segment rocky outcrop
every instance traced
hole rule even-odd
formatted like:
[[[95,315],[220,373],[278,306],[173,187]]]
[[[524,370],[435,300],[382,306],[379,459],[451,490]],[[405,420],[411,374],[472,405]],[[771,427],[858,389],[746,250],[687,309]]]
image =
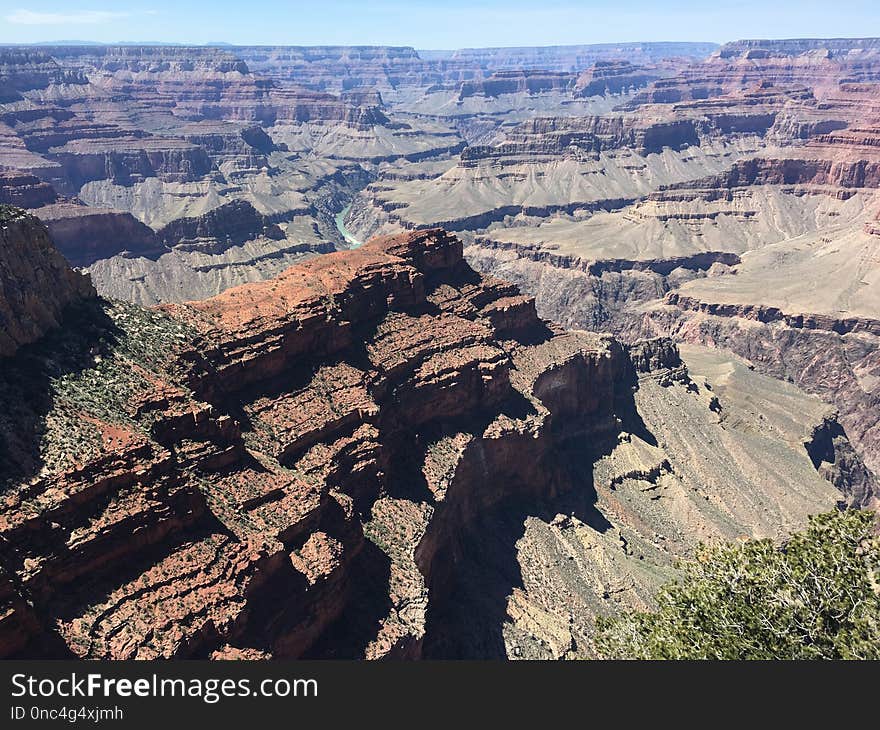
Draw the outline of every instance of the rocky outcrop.
[[[578,270],[590,275],[598,277],[611,272],[618,273],[626,271],[645,271],[664,275],[668,275],[677,269],[707,270],[716,264],[733,265],[740,262],[740,258],[735,254],[716,251],[708,251],[686,256],[636,260],[618,259],[601,259],[597,260],[554,253],[549,250],[520,245],[510,242],[496,241],[487,235],[479,237],[474,241],[480,249],[494,251],[510,251],[515,253],[517,257],[541,263],[546,263],[555,268]]]
[[[819,314],[797,314],[785,313],[777,307],[748,304],[744,305],[734,304],[707,303],[677,292],[669,292],[664,302],[686,311],[702,312],[713,316],[736,317],[765,323],[782,322],[789,327],[800,329],[814,329],[823,330],[839,334],[864,333],[880,337],[880,320],[862,317],[835,317]]]
[[[35,208],[52,203],[57,200],[57,195],[51,185],[42,181],[34,175],[17,172],[0,172],[0,205],[8,205],[21,208]]]
[[[770,308],[699,303],[673,293],[667,295],[666,304],[647,308],[640,324],[633,324],[633,329],[649,336],[664,334],[682,341],[704,344],[728,350],[747,358],[759,371],[794,383],[805,391],[817,394],[837,409],[839,422],[824,424],[815,435],[816,445],[809,448],[816,464],[827,462],[835,483],[841,483],[847,474],[852,475],[852,486],[846,490],[856,504],[868,504],[878,493],[876,471],[880,465],[880,431],[876,415],[880,397],[876,385],[877,355],[879,348],[877,322],[854,319],[838,321],[832,318],[789,314]],[[860,458],[873,473],[863,474],[860,467],[854,470],[846,466],[834,470],[835,452],[831,445],[841,426],[858,451]]]
[[[582,327],[599,331],[611,331],[628,341],[641,337],[667,336],[677,340],[728,350],[748,359],[761,372],[784,379],[834,405],[846,433],[869,468],[877,469],[877,437],[875,364],[880,328],[875,317],[785,310],[778,306],[710,301],[686,294],[680,287],[696,280],[711,282],[713,276],[734,277],[740,257],[710,252],[689,259],[673,257],[665,261],[638,261],[624,267],[557,254],[549,250],[519,246],[480,237],[465,252],[475,268],[511,280],[536,297],[539,312],[570,327]],[[871,492],[859,486],[864,480],[856,474],[853,478],[852,498],[858,503]],[[867,481],[876,484],[876,476]]]
[[[14,107],[4,110],[2,117],[29,149],[37,153],[44,154],[78,140],[93,141],[122,139],[127,140],[144,138],[148,136],[144,131],[120,126],[110,121],[96,120],[49,103],[28,105],[25,109]]]
[[[44,206],[34,212],[45,223],[55,244],[71,265],[78,267],[88,267],[97,261],[119,255],[157,257],[166,251],[154,231],[127,212],[92,207],[79,204],[59,202]]]
[[[0,206],[0,252],[0,319],[2,323],[0,330],[0,357],[10,357],[21,346],[38,340],[49,330],[60,323],[64,310],[73,303],[95,296],[89,278],[70,269],[51,241],[44,226],[34,217],[10,206]]]
[[[687,184],[699,187],[710,187],[715,185],[728,188],[755,185],[793,185],[798,184],[821,185],[843,188],[880,187],[880,160],[855,159],[851,160],[814,159],[799,157],[764,159],[756,158],[735,164],[729,171],[719,178],[697,181]]]
[[[814,427],[805,441],[805,447],[815,467],[846,494],[850,505],[861,508],[876,506],[878,498],[878,480],[866,467],[851,445],[836,414],[832,414]]]
[[[673,340],[669,338],[658,338],[639,341],[627,347],[627,351],[634,368],[637,372],[646,373],[667,370],[672,371],[682,369],[683,365],[679,352]]]
[[[655,300],[688,280],[706,276],[715,268],[733,265],[739,262],[738,255],[711,251],[685,256],[640,260],[611,259],[597,260],[494,240],[488,236],[479,236],[466,250],[467,259],[480,271],[510,280],[535,297],[542,315],[552,318],[570,328],[582,328],[598,331],[610,331],[625,335],[631,322],[630,311],[642,303]]]
[[[628,61],[598,61],[589,68],[578,75],[574,85],[574,96],[579,97],[587,97],[608,94],[617,94],[645,86],[656,78],[656,74],[647,69],[633,64]]]
[[[254,172],[269,167],[268,156],[274,151],[284,149],[275,144],[262,127],[255,125],[244,126],[226,122],[218,122],[203,121],[189,124],[178,131],[181,139],[204,148],[214,164],[223,169],[231,176],[236,176]]]
[[[647,548],[653,516],[613,538],[595,506],[592,460],[608,458],[596,473],[614,515],[639,480],[656,479],[647,490],[689,495],[688,478],[667,458],[654,468],[653,437],[636,415],[632,389],[666,389],[678,408],[693,409],[692,419],[718,420],[669,341],[647,342],[625,349],[608,336],[564,332],[537,318],[533,303],[506,282],[477,274],[462,260],[462,241],[438,229],[375,239],[356,250],[316,258],[270,281],[231,289],[212,299],[150,310],[95,299],[69,311],[65,326],[8,360],[0,375],[0,393],[9,407],[0,414],[0,444],[8,457],[0,474],[6,496],[0,514],[0,606],[0,655],[94,658],[383,657],[499,656],[527,649],[528,656],[588,655],[591,617],[614,608],[608,586],[567,576],[575,604],[552,605],[557,586],[539,578],[556,551],[544,547],[524,562],[523,586],[511,587],[504,571],[473,593],[467,581],[534,541],[506,531],[528,515],[564,512],[551,529],[587,540],[573,555],[586,566],[639,560],[632,548],[610,557],[609,546],[634,544],[662,573],[687,541],[668,551]],[[784,515],[797,519],[830,499],[833,488],[816,475],[801,445],[795,495],[786,497]],[[702,515],[721,510],[739,531],[746,514],[734,504],[705,507],[699,495],[674,497],[668,509]],[[577,624],[558,636],[556,611],[576,610]],[[783,513],[773,509],[753,524],[777,524]],[[654,584],[642,576],[634,601]],[[768,486],[789,494],[787,477]],[[502,637],[505,614],[515,635]]]
[[[702,92],[687,100],[682,93],[670,98],[660,92],[664,81],[657,81],[652,90],[622,105],[619,114],[576,118],[536,118],[520,124],[505,133],[504,137],[492,147],[471,147],[462,158],[503,157],[538,160],[547,156],[567,158],[573,155],[624,148],[635,149],[641,156],[660,152],[665,148],[674,150],[744,135],[770,136],[788,142],[815,136],[818,144],[830,144],[838,140],[843,147],[850,143],[839,138],[837,130],[847,126],[848,113],[820,107],[808,90],[762,86],[752,89],[737,89],[723,96],[720,92],[708,99]],[[598,79],[580,77],[588,92],[590,84],[607,83],[600,73]],[[615,69],[622,74],[621,83],[627,83],[629,69]]]
[[[550,91],[568,90],[576,80],[572,74],[534,70],[520,70],[518,71],[499,71],[479,81],[465,82],[459,90],[459,99],[463,99],[477,95],[488,97],[496,97],[502,94],[535,94]]]
[[[116,138],[105,140],[75,140],[52,150],[52,156],[62,167],[66,178],[75,190],[90,181],[107,180],[120,185],[132,185],[153,176],[169,182],[185,182],[197,180],[210,172],[212,168],[211,160],[203,148],[180,140],[153,138]]]
[[[158,237],[168,246],[179,246],[188,249],[218,252],[229,245],[239,245],[260,236],[276,240],[284,239],[284,235],[280,228],[266,216],[258,213],[251,203],[241,200],[235,200],[224,204],[196,218],[181,218],[158,231]]]
[[[414,653],[424,633],[424,616],[401,611],[414,598],[418,521],[406,536],[381,538],[383,531],[411,520],[391,483],[409,435],[440,421],[457,422],[490,414],[515,395],[510,355],[501,347],[495,331],[542,337],[545,327],[527,307],[514,319],[495,316],[518,306],[508,286],[481,280],[462,263],[460,242],[438,231],[376,241],[346,256],[329,256],[261,286],[232,290],[220,298],[151,314],[131,307],[83,312],[93,329],[107,316],[119,330],[113,341],[86,350],[96,368],[120,373],[120,400],[101,418],[93,416],[99,392],[57,389],[57,407],[81,409],[80,426],[63,442],[50,440],[40,462],[55,476],[20,483],[2,515],[3,564],[13,566],[15,591],[7,591],[15,618],[3,625],[2,652],[18,651],[31,633],[30,651],[53,651],[59,638],[73,655],[123,658],[206,656],[232,645],[246,651],[257,646],[277,656],[299,656],[310,649],[359,592],[370,612],[391,601],[372,641],[359,650],[369,656]],[[2,474],[7,483],[34,468],[29,450],[12,443],[12,465]],[[371,577],[390,557],[394,589],[376,594]],[[528,423],[502,423],[495,438],[532,439]],[[9,382],[35,389],[34,373],[15,363],[8,372]],[[63,333],[71,356],[89,335],[80,327]],[[349,365],[364,333],[368,333],[365,363]],[[57,558],[39,557],[44,545],[66,545]],[[37,622],[20,601],[23,593],[35,607]],[[155,610],[164,614],[161,625],[147,618]],[[16,642],[11,639],[23,624],[30,628]],[[363,531],[375,535],[368,551]],[[94,580],[107,587],[95,593]]]
[[[542,158],[580,158],[603,151],[626,147],[635,148],[642,154],[657,153],[665,147],[676,149],[692,144],[699,144],[697,129],[691,120],[647,122],[625,117],[586,117],[582,118],[539,118],[521,123],[507,133],[501,142],[491,146],[472,146],[465,149],[461,157],[463,165],[485,159],[504,159],[506,164],[513,164],[517,161],[539,162]]]

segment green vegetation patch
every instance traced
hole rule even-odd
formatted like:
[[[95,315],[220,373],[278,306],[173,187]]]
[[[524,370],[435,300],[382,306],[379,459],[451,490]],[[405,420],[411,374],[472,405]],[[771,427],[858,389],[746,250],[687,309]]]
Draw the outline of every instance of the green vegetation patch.
[[[46,335],[40,342],[22,349],[0,369],[0,400],[5,406],[0,415],[0,455],[6,463],[3,472],[8,485],[41,473],[50,474],[83,462],[100,453],[102,446],[99,432],[91,418],[145,433],[149,424],[138,424],[134,419],[132,404],[150,385],[145,375],[163,377],[169,367],[173,367],[176,352],[192,333],[180,322],[160,312],[126,303],[94,300],[69,307],[61,326]]]
[[[597,620],[596,653],[605,658],[636,659],[880,659],[880,541],[876,533],[876,515],[869,511],[845,511],[813,516],[807,529],[794,535],[780,547],[768,539],[700,548],[696,561],[684,565],[684,579],[661,588],[657,612],[633,612],[614,618]]]
[[[0,223],[4,223],[12,220],[16,220],[24,217],[27,215],[25,211],[20,208],[6,204],[0,204]]]

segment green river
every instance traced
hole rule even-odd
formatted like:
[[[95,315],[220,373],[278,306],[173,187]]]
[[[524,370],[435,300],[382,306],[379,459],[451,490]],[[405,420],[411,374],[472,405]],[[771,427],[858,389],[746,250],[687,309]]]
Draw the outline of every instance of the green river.
[[[346,227],[344,222],[345,218],[349,211],[351,206],[349,205],[335,216],[335,224],[337,228],[351,248],[357,248],[363,243],[350,233]]]

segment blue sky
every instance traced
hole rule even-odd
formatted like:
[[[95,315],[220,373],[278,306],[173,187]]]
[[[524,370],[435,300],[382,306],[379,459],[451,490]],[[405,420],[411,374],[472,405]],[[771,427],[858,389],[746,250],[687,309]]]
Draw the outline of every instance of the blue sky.
[[[844,3],[808,0],[735,0],[721,4],[707,0],[527,0],[322,0],[302,1],[226,0],[196,3],[183,0],[143,0],[136,2],[93,0],[0,0],[0,43],[76,39],[102,41],[153,41],[202,43],[222,41],[239,44],[371,44],[410,45],[420,48],[455,48],[481,46],[569,44],[607,42],[674,40],[726,41],[739,38],[880,36],[880,2],[876,0],[848,0]]]

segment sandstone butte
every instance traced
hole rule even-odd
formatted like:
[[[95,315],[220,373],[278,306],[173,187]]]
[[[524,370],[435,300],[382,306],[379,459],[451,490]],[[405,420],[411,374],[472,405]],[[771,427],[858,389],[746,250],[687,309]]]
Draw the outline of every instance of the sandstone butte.
[[[2,350],[0,436],[0,656],[100,658],[234,658],[484,656],[588,656],[593,617],[627,605],[650,605],[651,592],[698,539],[781,534],[846,497],[832,483],[836,474],[859,463],[825,406],[733,363],[715,364],[721,388],[692,376],[670,340],[645,341],[626,347],[607,335],[565,331],[537,317],[533,301],[507,282],[476,273],[463,259],[461,240],[437,228],[374,239],[359,249],[315,258],[265,282],[233,288],[209,300],[149,308],[97,298],[84,279],[63,266],[37,218],[4,208],[0,314],[14,335]],[[760,386],[774,405],[766,428],[724,394]]]

